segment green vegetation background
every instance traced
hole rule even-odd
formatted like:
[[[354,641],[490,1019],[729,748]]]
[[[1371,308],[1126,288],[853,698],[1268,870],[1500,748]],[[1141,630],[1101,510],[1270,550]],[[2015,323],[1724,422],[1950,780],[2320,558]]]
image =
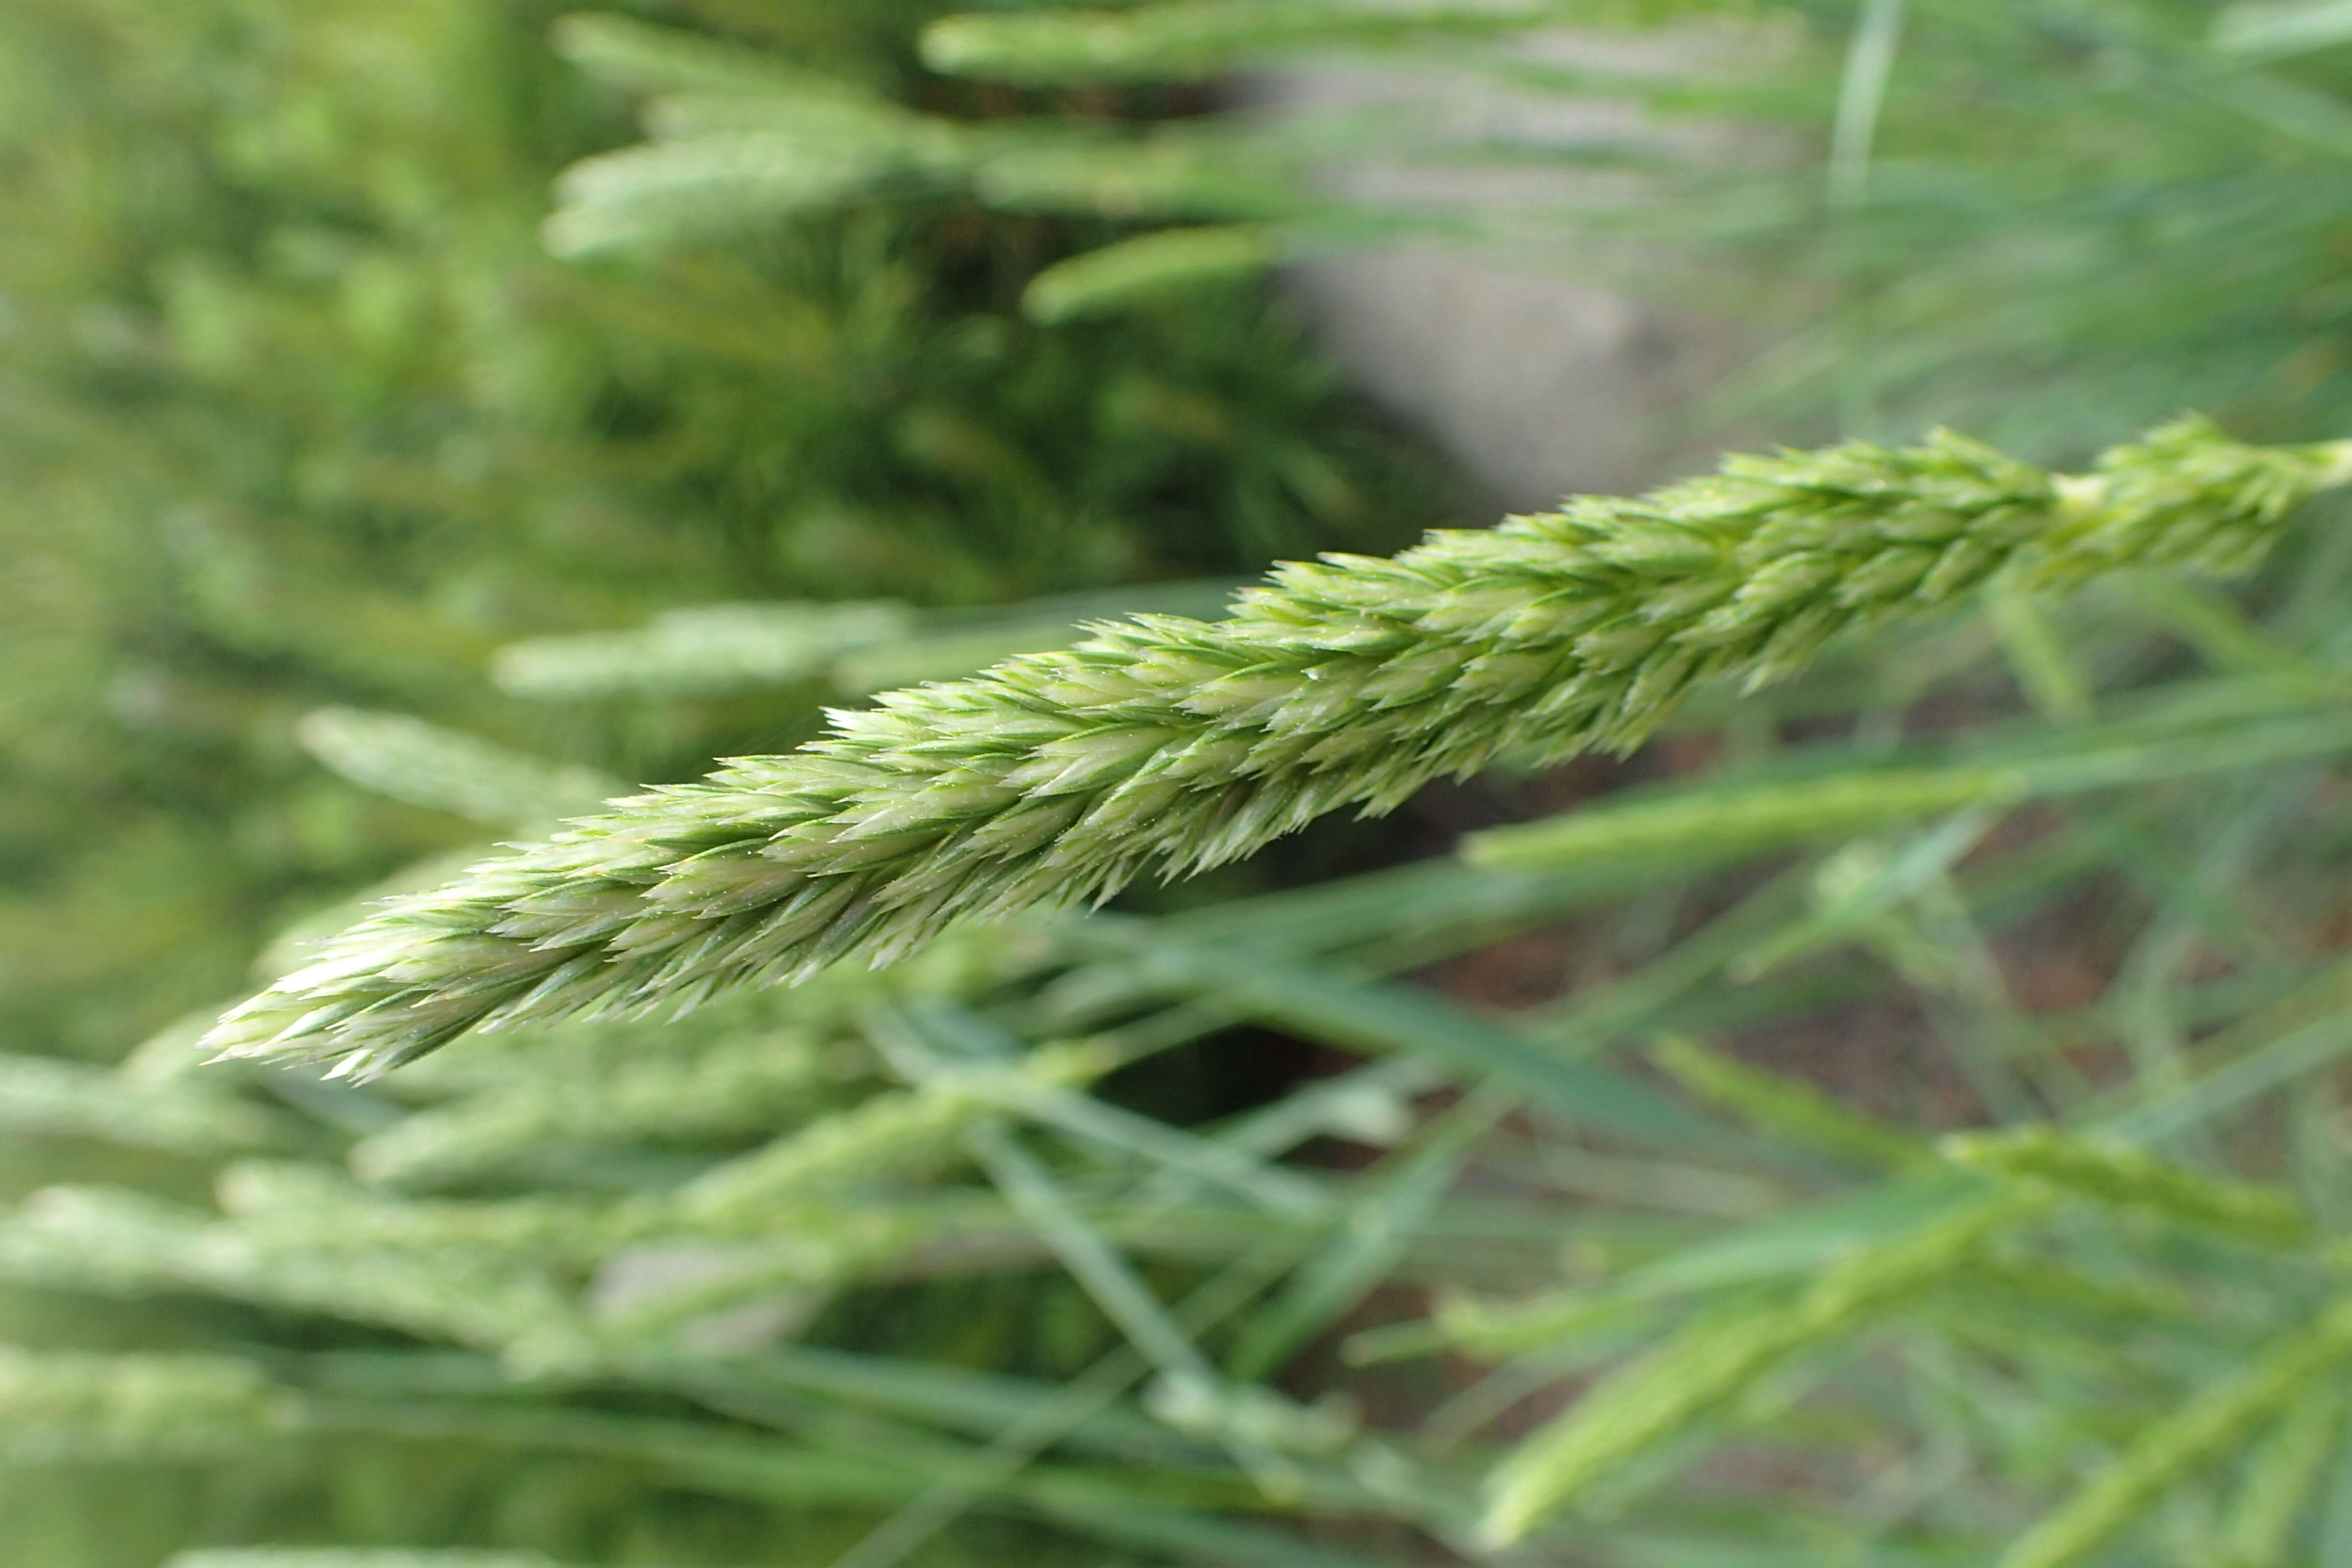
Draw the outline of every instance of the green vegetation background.
[[[2344,751],[2352,564],[2339,510],[2314,507],[2262,576],[2231,590],[2125,573],[2060,605],[2005,585],[1763,695],[1704,699],[1639,762],[1437,794],[1419,827],[1320,830],[1261,864],[1095,917],[957,936],[917,962],[656,1020],[470,1039],[375,1086],[191,1059],[193,1027],[385,885],[412,886],[613,791],[813,734],[822,705],[1052,642],[1120,607],[1193,606],[1273,558],[1396,548],[1426,525],[1480,521],[1442,464],[1352,399],[1260,281],[1270,263],[1429,229],[1495,239],[1461,214],[1335,204],[1317,171],[1331,153],[1637,174],[1651,199],[1498,216],[1524,256],[1600,233],[1585,260],[1759,325],[1769,349],[1697,419],[1906,439],[1935,417],[2067,463],[2190,405],[2265,441],[2352,431],[2348,20],[2326,0],[1461,6],[1171,0],[1093,16],[1016,5],[930,29],[948,5],[729,0],[577,11],[513,0],[18,0],[0,15],[0,1558],[70,1568],[417,1568],[535,1564],[1398,1563],[1532,1554],[1636,1568],[2158,1562],[2194,1568],[2352,1563],[2347,1404]],[[1605,130],[1569,145],[1381,117],[1272,124],[1218,113],[1217,73],[1303,49],[1448,68],[1491,92],[1607,92],[1673,119],[1771,128],[1729,165]],[[1662,78],[1546,63],[1512,47],[1521,23],[1730,25],[1735,68]],[[1454,857],[1388,863],[1633,777],[1655,787]]]
[[[175,1015],[232,991],[258,941],[303,908],[460,838],[449,824],[325,777],[290,742],[299,714],[331,701],[418,713],[650,780],[692,775],[715,752],[789,744],[807,705],[554,714],[502,699],[483,677],[492,650],[532,635],[635,626],[670,607],[733,600],[898,598],[927,605],[982,605],[1115,584],[1234,574],[1322,547],[1391,549],[1439,514],[1444,478],[1354,404],[1280,315],[1238,290],[1126,322],[1039,331],[1017,310],[1028,278],[1093,237],[1087,225],[988,215],[966,200],[890,205],[770,228],[757,242],[602,265],[551,261],[538,236],[560,170],[632,137],[630,98],[590,83],[549,47],[554,5],[194,4],[157,8],[35,1],[5,17],[5,366],[9,465],[0,792],[0,1010],[19,1047],[108,1059]],[[698,19],[885,91],[985,116],[991,95],[917,74],[910,53],[922,6],[716,6]]]

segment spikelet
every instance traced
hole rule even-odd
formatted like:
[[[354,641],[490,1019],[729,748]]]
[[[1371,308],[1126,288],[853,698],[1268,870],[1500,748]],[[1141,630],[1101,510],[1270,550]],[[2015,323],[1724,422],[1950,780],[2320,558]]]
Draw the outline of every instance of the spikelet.
[[[1517,1542],[1597,1482],[1735,1403],[1764,1377],[1800,1356],[1826,1347],[1874,1315],[1891,1309],[1971,1264],[1988,1237],[2038,1213],[2037,1200],[2005,1196],[1972,1202],[1894,1241],[1862,1251],[1831,1268],[1793,1302],[1762,1310],[1747,1302],[1702,1317],[1662,1345],[1602,1382],[1515,1450],[1490,1476],[1481,1538],[1496,1549]]]
[[[1152,868],[1171,878],[1228,862],[1340,806],[1389,811],[1433,776],[1470,773],[1507,750],[1549,757],[1637,744],[1704,679],[1738,676],[1753,685],[1793,674],[1832,637],[1960,600],[2002,570],[2024,584],[2071,585],[2123,565],[2242,566],[2259,555],[2299,499],[2352,478],[2352,445],[2255,449],[2189,421],[2105,456],[2095,475],[2057,479],[1948,432],[1899,452],[1864,444],[1727,461],[1721,474],[1633,500],[1588,499],[1487,531],[1442,532],[1391,561],[1342,555],[1281,568],[1214,625],[1159,615],[1106,626],[1070,651],[1014,658],[973,678],[887,694],[795,754],[732,762],[705,782],[625,799],[547,842],[483,863],[441,891],[400,900],[329,943],[317,962],[233,1011],[206,1039],[221,1054],[328,1058],[361,1076],[398,1065],[473,1027],[566,1015],[689,1006],[736,984],[804,975],[850,954],[887,962],[956,919],[1102,899]]]
[[[236,1223],[231,1233],[261,1254],[284,1254],[322,1262],[341,1256],[374,1258],[407,1258],[446,1266],[454,1272],[478,1268],[486,1261],[514,1268],[575,1268],[594,1262],[617,1247],[638,1239],[658,1225],[658,1199],[638,1195],[612,1204],[549,1194],[477,1201],[402,1199],[361,1186],[332,1167],[289,1162],[247,1162],[223,1171],[216,1188],[220,1205]]]
[[[1035,85],[1203,78],[1270,53],[1351,42],[1402,41],[1419,35],[1517,29],[1559,17],[1561,8],[1535,0],[1396,0],[1376,5],[1360,0],[1176,0],[1126,9],[953,16],[933,25],[921,40],[922,59],[934,70]],[[1590,7],[1580,7],[1579,20],[1589,20]]]
[[[1900,1169],[1932,1158],[1926,1143],[1847,1107],[1807,1083],[1754,1067],[1679,1037],[1661,1040],[1653,1058],[1692,1092],[1745,1118],[1764,1131],[1864,1164]]]
[[[870,96],[847,82],[796,68],[770,52],[745,47],[678,28],[661,26],[611,14],[579,13],[561,18],[551,29],[551,41],[558,54],[597,80],[640,91],[692,91],[721,96]]]
[[[1483,1359],[1501,1359],[1539,1350],[1589,1331],[1612,1325],[1654,1303],[1591,1287],[1572,1287],[1507,1301],[1495,1301],[1459,1292],[1441,1294],[1433,1314],[1432,1327],[1442,1342]]]
[[[818,679],[841,655],[905,637],[917,623],[912,609],[893,601],[842,604],[792,603],[706,605],[664,614],[642,630],[550,637],[510,645],[499,650],[492,664],[493,681],[510,694],[542,700],[572,700],[621,696],[703,696]]]
[[[2031,1126],[1999,1131],[1956,1134],[1943,1140],[1938,1150],[1954,1163],[2008,1183],[2042,1185],[2112,1206],[2142,1210],[2248,1242],[2269,1246],[2294,1247],[2310,1238],[2311,1219],[2293,1195],[2281,1189],[2210,1177],[2182,1165],[2157,1159],[2129,1145],[2066,1132],[2049,1126]]]
[[[883,969],[837,964],[788,990],[740,992],[698,1015],[693,1029],[678,1029],[669,1018],[564,1022],[487,1034],[466,1052],[431,1057],[388,1086],[387,1091],[432,1102],[490,1093],[547,1077],[599,1080],[634,1062],[656,1058],[690,1072],[704,1059],[757,1053],[763,1040],[778,1058],[798,1058],[807,1041],[819,1040],[848,1076],[863,1071],[874,1059],[860,1033],[863,1019],[876,1005],[912,995],[969,999],[1027,980],[1055,962],[1063,945],[1045,920],[1016,920],[952,928],[902,963]],[[183,1060],[193,1059],[192,1034],[177,1041]]]
[[[955,180],[967,170],[974,150],[968,128],[957,121],[914,112],[856,84],[780,64],[756,52],[689,33],[614,17],[579,17],[560,29],[557,41],[581,66],[623,87],[668,93],[650,105],[646,118],[656,141],[590,158],[570,167],[558,181],[559,208],[543,228],[545,242],[559,255],[578,255],[673,239],[694,232],[725,231],[772,215],[839,204],[886,184],[919,185]]]
[[[2066,1568],[2093,1555],[2142,1516],[2146,1509],[2183,1479],[2247,1443],[2270,1420],[2321,1386],[2352,1359],[2352,1302],[2338,1302],[2303,1331],[2275,1343],[2253,1366],[2199,1396],[2168,1418],[2142,1433],[2126,1450],[2064,1503],[2011,1545],[2000,1561],[2000,1568]]]
[[[562,204],[543,227],[544,243],[557,256],[577,258],[740,230],[752,217],[834,208],[888,183],[943,180],[967,161],[959,138],[940,135],[916,116],[878,112],[832,116],[833,124],[698,135],[636,145],[582,161],[565,171],[555,186]]]
[[[1357,1414],[1343,1399],[1328,1398],[1306,1405],[1273,1389],[1193,1373],[1162,1373],[1147,1388],[1144,1405],[1158,1420],[1193,1436],[1238,1444],[1278,1453],[1329,1456],[1346,1448],[1361,1432]]]
[[[586,1339],[571,1304],[541,1272],[483,1257],[348,1247],[332,1251],[317,1245],[329,1227],[314,1226],[273,1237],[130,1193],[96,1189],[53,1188],[36,1194],[0,1227],[0,1277],[39,1285],[126,1296],[191,1291],[391,1328],[496,1352],[524,1342],[584,1354]]]
[[[2121,1323],[2157,1321],[2177,1326],[2195,1321],[2198,1307],[2188,1292],[2168,1284],[2138,1279],[2113,1279],[2056,1262],[2032,1258],[1990,1258],[1978,1260],[1967,1273],[1957,1310],[1964,1315],[1978,1311],[1981,1302],[2018,1303],[2055,1308],[2066,1312]]]
[[[2332,1387],[2308,1394],[2280,1420],[2274,1431],[2251,1458],[2242,1489],[2226,1523],[2225,1535],[2232,1568],[2278,1568],[2288,1560],[2296,1524],[2314,1499],[2344,1428],[2344,1396]]]
[[[1023,310],[1031,320],[1048,325],[1113,312],[1197,287],[1258,276],[1277,260],[1277,246],[1266,230],[1244,226],[1183,227],[1155,231],[1057,262],[1034,277],[1023,293]]]
[[[184,1079],[148,1082],[79,1063],[0,1052],[0,1130],[12,1134],[89,1137],[196,1155],[249,1152],[285,1148],[299,1142],[300,1130],[286,1117],[243,1100],[226,1087]]]
[[[297,738],[317,760],[358,785],[394,799],[448,812],[493,826],[540,826],[593,806],[613,793],[614,782],[592,769],[552,763],[404,715],[330,707],[309,713],[297,727]]]
[[[1801,1311],[1759,1312],[1738,1306],[1693,1323],[1641,1362],[1587,1394],[1570,1412],[1528,1438],[1489,1478],[1488,1506],[1480,1531],[1482,1541],[1497,1549],[1520,1541],[1546,1516],[1565,1506],[1601,1479],[1736,1401],[1760,1378],[1825,1337]]]
[[[838,206],[884,191],[902,195],[964,188],[1000,208],[1131,218],[1158,214],[1226,220],[1292,218],[1317,204],[1297,176],[1301,154],[1221,126],[1168,122],[1136,137],[1075,132],[1035,121],[972,121],[917,111],[854,83],[787,68],[698,35],[611,18],[577,18],[560,38],[588,68],[624,87],[661,92],[644,115],[652,140],[576,163],[557,182],[558,206],[542,231],[550,249],[567,256],[662,245],[699,234],[737,232],[765,220]],[[588,638],[551,663],[509,673],[563,685],[567,669],[624,684],[631,676],[619,643]],[[700,663],[691,610],[673,623],[683,638],[675,648],[659,637],[647,684]],[[1136,267],[1112,258],[1093,269],[1134,274]],[[764,664],[761,627],[751,626],[754,663]],[[1234,270],[1229,238],[1216,266]],[[1164,256],[1152,271],[1171,274]]]
[[[263,1436],[287,1429],[295,1415],[292,1400],[249,1363],[225,1356],[140,1354],[109,1355],[32,1351],[0,1345],[0,1458],[14,1463],[99,1459],[176,1459],[236,1456]]]
[[[1005,1096],[990,1092],[975,1079],[990,1076],[1012,1079],[1017,1086],[1079,1087],[1108,1072],[1117,1063],[1103,1047],[1084,1042],[1039,1047],[1017,1065],[956,1068],[942,1071],[914,1089],[880,1094],[715,1170],[685,1187],[676,1199],[681,1217],[702,1234],[768,1228],[779,1210],[800,1206],[817,1196],[883,1176],[915,1173],[957,1157],[962,1131],[1000,1109]]]
[[[590,1075],[545,1074],[408,1117],[355,1146],[349,1156],[352,1171],[370,1182],[411,1187],[454,1184],[528,1159],[574,1150],[741,1136],[800,1119],[794,1113],[812,1104],[830,1075],[821,1043],[806,1037],[765,1034],[729,1038],[718,1048],[665,1053],[640,1050]]]

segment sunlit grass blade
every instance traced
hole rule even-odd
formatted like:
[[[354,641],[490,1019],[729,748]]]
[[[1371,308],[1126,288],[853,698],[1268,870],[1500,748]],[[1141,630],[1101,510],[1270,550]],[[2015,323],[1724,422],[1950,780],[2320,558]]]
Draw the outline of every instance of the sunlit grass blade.
[[[1491,1476],[1483,1537],[1499,1547],[1526,1538],[1547,1516],[1570,1507],[1591,1485],[1734,1401],[1761,1378],[1794,1358],[1838,1343],[1856,1327],[1966,1268],[1988,1237],[2032,1218],[2043,1205],[2034,1200],[2001,1196],[1967,1204],[1876,1248],[1852,1256],[1832,1266],[1787,1306],[1768,1310],[1748,1302],[1708,1315],[1591,1391],[1512,1453]]]
[[[2352,1352],[2352,1307],[2339,1303],[2268,1349],[2253,1365],[2210,1387],[2176,1413],[2142,1433],[2069,1500],[2011,1545],[2000,1560],[2000,1568],[2068,1568],[2091,1557],[2140,1520],[2147,1506],[2194,1470],[2244,1445],[2271,1419],[2336,1374]]]
[[[1897,1169],[1915,1166],[1933,1158],[1927,1142],[1837,1101],[1808,1083],[1762,1069],[1678,1037],[1668,1037],[1653,1052],[1660,1065],[1696,1094],[1785,1140],[1867,1165]]]
[[[2345,1418],[2343,1395],[2329,1389],[2308,1394],[2280,1420],[2275,1430],[2255,1451],[2226,1525],[2225,1539],[2232,1562],[2245,1568],[2278,1568],[2290,1559],[2297,1525],[2317,1497],[2328,1461],[2340,1444]]]

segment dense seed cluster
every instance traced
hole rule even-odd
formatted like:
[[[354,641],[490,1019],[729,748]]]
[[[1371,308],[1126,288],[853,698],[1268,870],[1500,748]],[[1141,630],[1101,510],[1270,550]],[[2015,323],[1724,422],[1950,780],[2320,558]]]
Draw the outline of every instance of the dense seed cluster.
[[[1280,567],[1219,623],[1153,615],[1103,626],[1070,651],[1011,658],[974,678],[889,693],[795,753],[733,761],[704,782],[626,798],[543,843],[479,865],[442,890],[403,899],[331,942],[319,960],[231,1012],[206,1042],[227,1055],[305,1055],[363,1075],[400,1064],[473,1027],[568,1015],[686,1007],[742,983],[799,976],[853,953],[886,961],[925,941],[952,919],[1105,897],[1150,868],[1170,878],[1238,858],[1335,807],[1389,811],[1435,775],[1469,773],[1507,749],[1549,755],[1637,744],[1696,682],[1723,675],[1761,685],[1796,671],[1834,637],[1958,600],[2005,569],[2033,584],[2063,587],[2121,565],[2241,566],[2259,554],[2293,505],[2315,489],[2352,479],[2352,447],[2251,448],[2191,421],[2107,455],[2092,475],[2058,478],[1948,433],[1903,451],[1862,444],[1729,460],[1720,474],[1634,499],[1585,499],[1487,531],[1441,532],[1392,560],[1342,556]]]
[[[2290,1191],[2267,1185],[2225,1180],[2187,1166],[2155,1157],[2127,1143],[2066,1132],[2049,1126],[2034,1126],[1952,1135],[1942,1141],[1938,1152],[1954,1163],[2019,1188],[2066,1194],[2118,1209],[2143,1211],[2180,1224],[2213,1231],[2239,1244],[2294,1247],[2308,1244],[2313,1229],[2311,1215]]]

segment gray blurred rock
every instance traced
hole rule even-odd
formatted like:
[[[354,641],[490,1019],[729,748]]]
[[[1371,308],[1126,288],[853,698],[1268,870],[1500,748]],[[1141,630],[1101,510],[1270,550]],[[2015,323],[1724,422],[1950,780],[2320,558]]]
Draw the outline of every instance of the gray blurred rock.
[[[1559,216],[1571,207],[1630,195],[1633,176],[1564,157],[1552,165],[1521,157],[1509,165],[1334,160],[1325,177],[1339,194],[1460,214],[1493,237],[1483,243],[1425,241],[1309,260],[1286,269],[1286,282],[1321,339],[1369,395],[1443,445],[1506,505],[1541,508],[1573,491],[1622,491],[1708,465],[1732,433],[1692,427],[1692,404],[1755,351],[1754,333],[1736,321],[1657,302],[1591,279],[1643,267],[1642,256],[1575,240]],[[1598,143],[1666,145],[1704,158],[1753,157],[1758,150],[1716,126],[1653,126],[1628,102],[1498,88],[1492,76],[1421,64],[1366,67],[1317,64],[1254,78],[1247,97],[1276,117],[1365,113],[1409,117],[1432,147],[1501,142],[1568,151]],[[1524,58],[1536,65],[1641,75],[1685,72],[1745,40],[1717,30],[1633,37],[1556,31],[1528,40]]]
[[[1548,507],[1568,493],[1627,491],[1707,463],[1722,442],[1678,434],[1685,409],[1743,357],[1737,330],[1568,279],[1518,271],[1434,247],[1412,247],[1319,261],[1293,269],[1288,286],[1305,304],[1321,339],[1368,394],[1437,441],[1504,503],[1519,510]]]
[[[634,1321],[651,1318],[671,1321],[668,1331],[680,1348],[703,1356],[750,1352],[795,1336],[823,1306],[828,1292],[813,1287],[751,1293],[751,1298],[715,1310],[677,1313],[676,1303],[707,1289],[723,1286],[777,1266],[774,1249],[685,1241],[650,1244],[625,1249],[606,1259],[584,1294],[590,1317],[606,1328],[627,1329]]]

